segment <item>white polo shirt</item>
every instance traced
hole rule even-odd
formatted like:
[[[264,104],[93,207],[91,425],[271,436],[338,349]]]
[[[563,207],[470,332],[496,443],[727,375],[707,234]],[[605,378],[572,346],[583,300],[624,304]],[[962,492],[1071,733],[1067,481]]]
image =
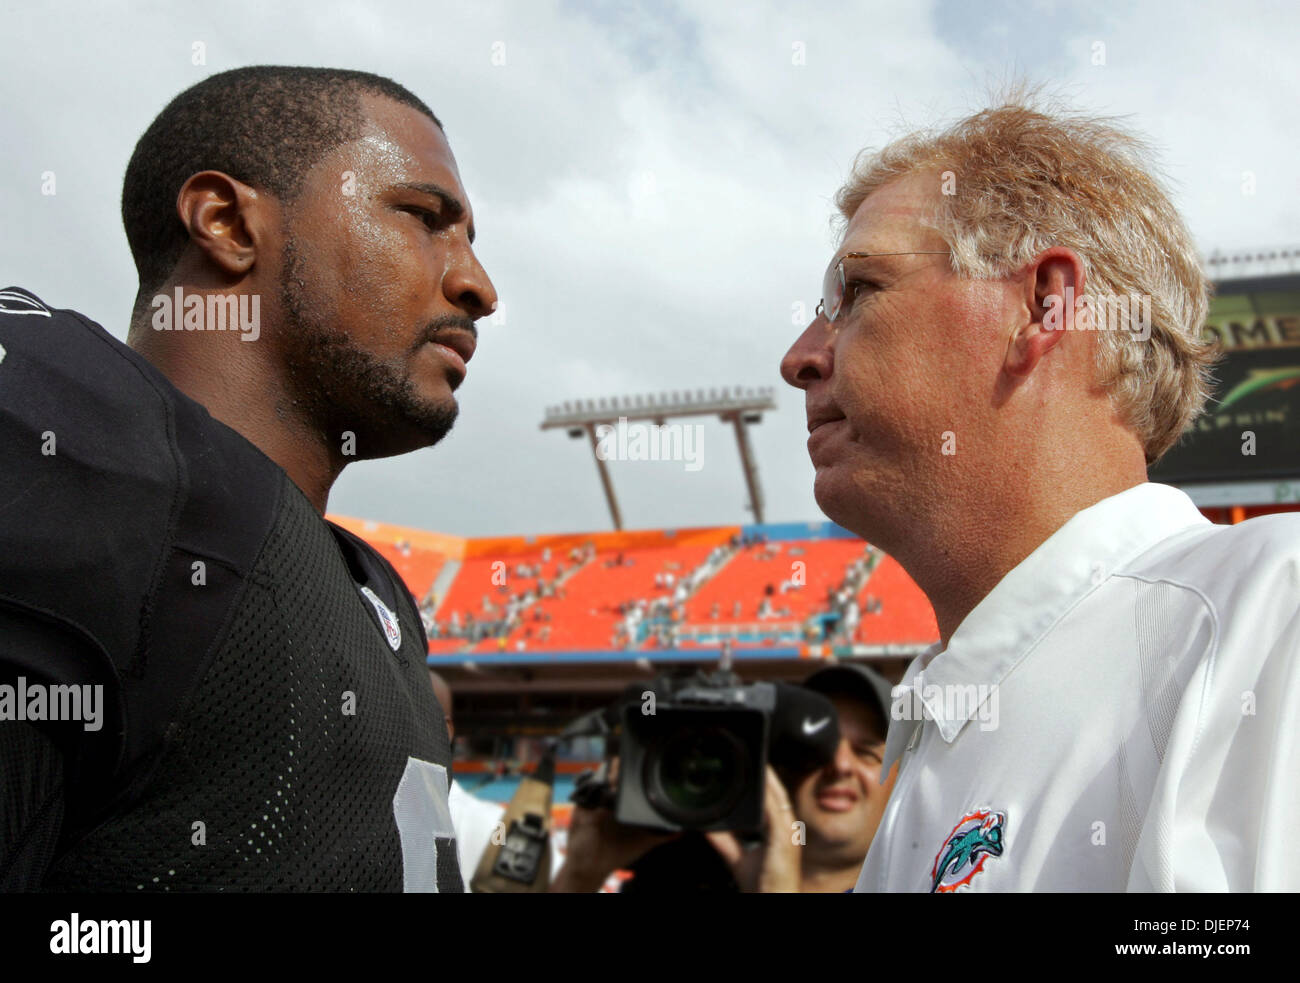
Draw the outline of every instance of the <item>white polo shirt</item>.
[[[1079,512],[1001,580],[962,622],[943,651],[936,645],[913,661],[896,693],[883,767],[901,758],[900,775],[858,882],[857,891],[1300,891],[1300,514],[1271,515],[1232,526],[1212,525],[1178,489],[1147,482]]]

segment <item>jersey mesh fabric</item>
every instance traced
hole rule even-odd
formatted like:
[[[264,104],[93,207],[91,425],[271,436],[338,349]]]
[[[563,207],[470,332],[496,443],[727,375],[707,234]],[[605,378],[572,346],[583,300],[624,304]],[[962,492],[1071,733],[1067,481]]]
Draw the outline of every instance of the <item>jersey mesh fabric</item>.
[[[33,724],[6,721],[0,724],[0,774],[9,780],[0,783],[0,888],[4,892],[27,889],[46,867],[55,854],[63,805],[63,779],[60,755],[53,742]]]
[[[410,756],[447,766],[450,756],[443,717],[426,678],[420,631],[412,605],[399,603],[404,645],[393,653],[354,583],[333,535],[297,489],[291,488],[213,662],[170,734],[154,776],[133,806],[99,826],[61,858],[46,884],[52,890],[402,891],[402,855],[391,800]],[[452,840],[438,846],[440,891],[462,890]]]

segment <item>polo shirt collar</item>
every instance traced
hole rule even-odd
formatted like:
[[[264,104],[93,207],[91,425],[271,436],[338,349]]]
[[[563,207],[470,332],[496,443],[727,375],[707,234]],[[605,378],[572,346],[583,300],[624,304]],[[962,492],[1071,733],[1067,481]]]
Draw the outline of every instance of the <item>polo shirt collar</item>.
[[[923,705],[946,742],[950,743],[991,697],[1009,673],[1074,605],[1103,583],[1112,573],[1163,539],[1187,527],[1208,522],[1184,492],[1170,486],[1149,482],[1133,487],[1078,512],[1013,569],[993,589],[963,620],[943,650],[938,644],[918,658],[916,672],[895,691],[895,717],[902,700],[908,708]]]

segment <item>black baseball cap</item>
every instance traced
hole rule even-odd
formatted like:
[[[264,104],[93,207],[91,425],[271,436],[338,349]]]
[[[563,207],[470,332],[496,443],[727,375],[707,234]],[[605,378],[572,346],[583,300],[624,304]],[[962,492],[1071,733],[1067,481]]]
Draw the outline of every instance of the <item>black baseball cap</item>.
[[[875,670],[864,664],[855,662],[837,662],[815,671],[802,682],[803,687],[828,696],[843,695],[858,699],[878,712],[881,725],[887,730],[891,721],[892,685]]]

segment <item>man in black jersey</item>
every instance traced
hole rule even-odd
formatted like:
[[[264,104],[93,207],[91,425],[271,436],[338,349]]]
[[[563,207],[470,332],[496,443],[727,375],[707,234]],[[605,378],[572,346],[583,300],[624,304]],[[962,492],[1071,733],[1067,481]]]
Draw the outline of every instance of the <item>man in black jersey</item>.
[[[474,219],[440,122],[415,95],[378,75],[324,69],[257,67],[214,75],[174,99],[139,141],[123,185],[123,217],[141,281],[126,346],[86,319],[15,287],[0,291],[0,675],[0,889],[88,891],[295,891],[462,890],[447,802],[448,739],[444,719],[425,677],[426,643],[416,605],[393,569],[368,545],[323,519],[330,487],[349,460],[396,455],[436,443],[450,428],[480,319],[496,307],[495,289],[473,254]]]

